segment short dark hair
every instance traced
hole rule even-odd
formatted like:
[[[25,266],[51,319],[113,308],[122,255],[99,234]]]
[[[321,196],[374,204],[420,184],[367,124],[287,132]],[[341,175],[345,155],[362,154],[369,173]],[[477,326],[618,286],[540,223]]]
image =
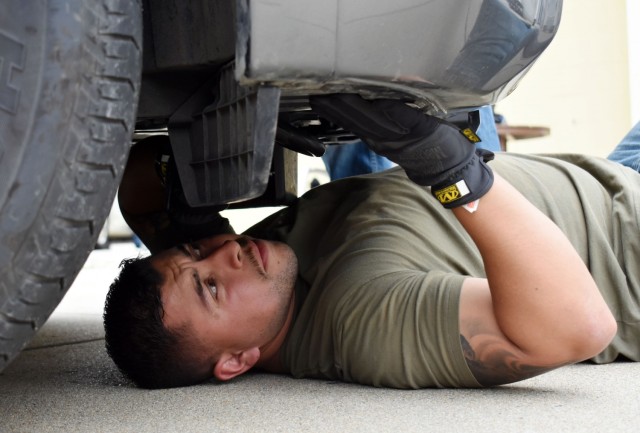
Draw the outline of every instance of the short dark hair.
[[[164,325],[162,318],[164,314],[160,289],[163,283],[163,276],[150,264],[150,257],[122,260],[120,274],[111,285],[106,299],[104,315],[105,343],[107,352],[122,373],[140,387],[153,389],[192,385],[211,377],[212,372],[210,368],[205,369],[189,356],[188,339],[184,329],[167,329]]]

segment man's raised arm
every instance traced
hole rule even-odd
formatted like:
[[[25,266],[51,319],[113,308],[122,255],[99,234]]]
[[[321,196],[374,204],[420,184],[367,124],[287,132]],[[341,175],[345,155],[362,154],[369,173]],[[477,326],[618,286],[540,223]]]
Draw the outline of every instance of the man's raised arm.
[[[367,101],[355,95],[333,95],[312,99],[312,105],[321,115],[358,135],[375,151],[398,163],[415,183],[431,187],[432,195],[453,212],[475,242],[483,258],[487,279],[469,278],[463,284],[460,305],[460,334],[467,364],[478,381],[485,386],[508,383],[528,378],[560,366],[588,359],[602,351],[615,335],[616,323],[584,263],[559,228],[502,178],[494,175],[486,163],[493,157],[490,153],[476,150],[474,144],[452,125],[421,113],[396,100]]]
[[[616,323],[584,263],[560,229],[504,180],[497,175],[493,186],[482,199],[476,213],[470,213],[462,208],[454,208],[453,212],[477,245],[483,258],[487,279],[467,279],[463,285],[460,309],[460,332],[467,363],[478,381],[485,386],[512,382],[528,378],[560,366],[585,360],[601,352],[616,334]]]

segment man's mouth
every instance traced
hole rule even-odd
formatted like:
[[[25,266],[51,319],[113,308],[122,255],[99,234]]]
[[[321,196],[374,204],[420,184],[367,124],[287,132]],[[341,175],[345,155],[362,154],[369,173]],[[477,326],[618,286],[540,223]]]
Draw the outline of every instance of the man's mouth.
[[[267,271],[268,259],[268,251],[267,246],[264,241],[256,239],[253,241],[257,248],[258,253],[260,261],[265,272]]]
[[[266,277],[268,253],[267,245],[262,241],[257,239],[253,239],[246,236],[241,236],[236,240],[247,254],[256,267],[258,271],[262,276]]]

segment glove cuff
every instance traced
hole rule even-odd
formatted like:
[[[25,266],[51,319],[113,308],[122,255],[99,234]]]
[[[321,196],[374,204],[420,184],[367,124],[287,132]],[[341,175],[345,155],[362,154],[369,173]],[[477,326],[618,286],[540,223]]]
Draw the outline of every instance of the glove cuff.
[[[491,169],[486,163],[494,158],[494,153],[483,149],[477,149],[468,160],[456,167],[450,170],[446,180],[431,187],[431,193],[445,208],[450,209],[467,204],[480,198],[487,193],[493,184],[494,177]]]

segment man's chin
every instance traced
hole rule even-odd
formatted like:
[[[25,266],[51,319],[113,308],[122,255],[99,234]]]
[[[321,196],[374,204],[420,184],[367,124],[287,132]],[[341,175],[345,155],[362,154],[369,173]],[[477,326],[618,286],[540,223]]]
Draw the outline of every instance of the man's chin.
[[[293,293],[298,274],[298,260],[292,248],[288,245],[280,242],[279,245],[283,250],[283,255],[282,256],[286,264],[284,269],[283,269],[279,278],[279,282],[289,298]]]

